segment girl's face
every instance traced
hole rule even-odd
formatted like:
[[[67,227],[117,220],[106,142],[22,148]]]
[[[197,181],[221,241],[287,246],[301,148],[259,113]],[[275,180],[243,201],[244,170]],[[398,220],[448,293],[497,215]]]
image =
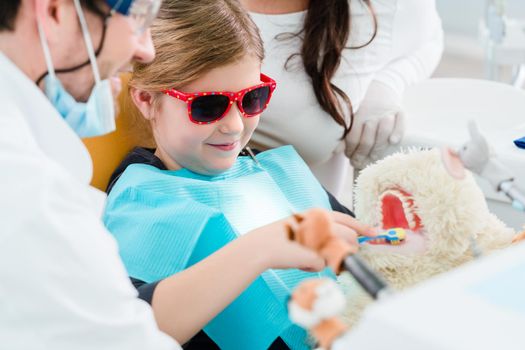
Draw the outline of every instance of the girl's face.
[[[223,118],[211,124],[198,125],[189,120],[187,103],[167,95],[162,95],[157,108],[151,117],[153,132],[157,145],[156,154],[170,170],[185,168],[197,173],[207,175],[215,175],[227,170],[234,164],[239,153],[248,142],[259,121],[259,115],[247,118],[243,117],[235,102]],[[185,93],[220,91],[236,92],[260,83],[260,62],[256,57],[246,56],[237,62],[211,70],[192,83],[182,87],[178,90]]]

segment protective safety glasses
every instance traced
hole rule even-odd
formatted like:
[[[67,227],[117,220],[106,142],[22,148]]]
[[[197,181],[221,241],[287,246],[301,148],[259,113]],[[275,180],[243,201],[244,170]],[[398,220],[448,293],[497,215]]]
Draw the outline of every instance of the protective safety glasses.
[[[211,124],[221,119],[227,114],[234,102],[236,102],[239,110],[244,117],[253,117],[263,112],[266,108],[276,87],[276,82],[268,76],[261,74],[260,79],[263,83],[235,92],[222,91],[208,92],[184,93],[174,89],[163,90],[164,93],[179,100],[186,102],[188,110],[189,119],[194,123],[199,124]]]
[[[131,4],[127,13],[127,16],[133,21],[134,31],[136,35],[142,35],[150,26],[153,21],[156,17],[160,8],[162,0],[134,0]],[[130,3],[129,0],[118,0],[113,7],[111,11],[112,14],[116,12],[121,12],[121,6],[126,2]]]

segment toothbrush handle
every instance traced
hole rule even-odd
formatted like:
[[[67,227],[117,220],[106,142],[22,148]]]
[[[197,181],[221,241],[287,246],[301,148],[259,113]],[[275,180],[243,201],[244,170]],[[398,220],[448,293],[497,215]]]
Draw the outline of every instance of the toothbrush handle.
[[[358,239],[358,243],[361,244],[362,244],[372,239],[371,237],[363,236],[359,236]]]

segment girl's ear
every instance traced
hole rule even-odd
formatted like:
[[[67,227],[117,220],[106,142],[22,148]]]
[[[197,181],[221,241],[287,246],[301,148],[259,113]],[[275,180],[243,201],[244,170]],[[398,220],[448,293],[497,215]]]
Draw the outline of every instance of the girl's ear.
[[[149,92],[132,87],[130,89],[130,94],[134,104],[138,108],[145,119],[150,120],[154,119],[154,111],[153,94]]]

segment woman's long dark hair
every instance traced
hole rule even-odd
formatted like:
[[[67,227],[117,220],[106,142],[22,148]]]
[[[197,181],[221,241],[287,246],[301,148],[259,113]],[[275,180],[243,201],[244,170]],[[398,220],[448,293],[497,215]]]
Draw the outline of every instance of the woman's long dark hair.
[[[354,114],[351,101],[344,91],[335,85],[331,81],[340,64],[343,49],[358,49],[369,45],[377,34],[377,20],[370,0],[360,0],[369,8],[374,24],[374,32],[368,41],[355,47],[346,47],[350,35],[351,19],[349,0],[310,0],[307,13],[302,31],[294,35],[303,35],[303,43],[300,54],[306,72],[312,81],[312,86],[317,99],[322,109],[328,113],[338,124],[344,127],[343,139],[349,133],[353,123]],[[344,106],[340,103],[339,97],[350,112],[350,124],[345,121]],[[298,54],[294,54],[288,58],[285,64],[285,68],[291,59]]]

